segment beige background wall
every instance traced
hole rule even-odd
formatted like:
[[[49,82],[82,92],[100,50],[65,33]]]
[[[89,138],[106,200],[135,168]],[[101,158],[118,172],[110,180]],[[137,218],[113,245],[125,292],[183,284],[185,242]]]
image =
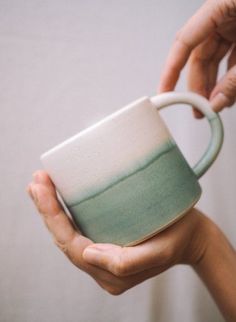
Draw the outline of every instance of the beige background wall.
[[[0,128],[1,132],[0,151],[0,171],[1,175],[0,190],[0,297],[0,322],[68,322],[72,321],[87,322],[182,322],[223,321],[215,305],[205,289],[189,267],[179,266],[137,287],[118,297],[112,297],[99,288],[92,279],[70,264],[54,245],[26,193],[25,188],[34,170],[40,167],[39,156],[44,151],[115,110],[141,96],[154,94],[166,54],[177,30],[203,1],[197,0],[164,0],[99,0],[75,1],[51,0],[47,1],[27,0],[0,0]],[[235,246],[236,174],[235,168],[236,154],[235,136],[236,108],[222,112],[226,130],[225,141],[222,153],[214,166],[201,181],[204,191],[199,207],[209,214],[223,229]],[[163,113],[170,128],[191,164],[195,162],[204,149],[209,136],[207,121],[194,121],[189,108],[174,107]],[[184,74],[177,89],[185,89]]]

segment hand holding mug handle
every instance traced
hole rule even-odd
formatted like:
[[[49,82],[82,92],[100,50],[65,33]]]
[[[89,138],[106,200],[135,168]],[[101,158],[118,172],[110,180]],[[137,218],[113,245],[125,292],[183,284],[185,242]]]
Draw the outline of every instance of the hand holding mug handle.
[[[207,149],[203,155],[193,168],[194,173],[196,174],[197,178],[200,178],[210,167],[217,157],[222,146],[224,134],[222,122],[218,114],[212,110],[209,103],[207,99],[195,93],[188,92],[184,93],[167,92],[153,97],[150,100],[155,106],[159,110],[170,105],[181,103],[188,104],[191,106],[195,106],[201,113],[205,115],[207,119],[210,124],[211,130],[211,137],[210,142]]]

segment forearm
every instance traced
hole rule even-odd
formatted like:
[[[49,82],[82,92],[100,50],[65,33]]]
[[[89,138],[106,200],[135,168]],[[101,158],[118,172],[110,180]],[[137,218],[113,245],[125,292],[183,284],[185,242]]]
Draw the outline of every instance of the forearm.
[[[195,270],[207,287],[217,304],[222,313],[227,321],[234,322],[236,321],[236,253],[235,251],[219,228],[212,223],[212,224],[208,230],[208,237],[209,241],[202,257],[194,267]]]

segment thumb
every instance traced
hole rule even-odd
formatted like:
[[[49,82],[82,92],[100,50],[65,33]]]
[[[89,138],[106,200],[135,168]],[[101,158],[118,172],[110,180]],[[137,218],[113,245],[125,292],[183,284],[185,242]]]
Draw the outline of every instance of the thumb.
[[[214,111],[217,112],[221,111],[224,107],[228,107],[232,106],[235,102],[236,98],[236,65],[234,65],[234,66],[230,68],[226,74],[218,83],[213,90],[210,97],[210,103]]]
[[[83,255],[83,259],[89,263],[99,267],[108,271],[117,276],[127,276],[158,266],[163,265],[163,262],[165,262],[165,258],[170,256],[167,253],[166,247],[161,242],[157,243],[151,240],[147,242],[136,246],[130,247],[121,247],[116,245],[110,244],[93,244],[89,246],[84,250]]]

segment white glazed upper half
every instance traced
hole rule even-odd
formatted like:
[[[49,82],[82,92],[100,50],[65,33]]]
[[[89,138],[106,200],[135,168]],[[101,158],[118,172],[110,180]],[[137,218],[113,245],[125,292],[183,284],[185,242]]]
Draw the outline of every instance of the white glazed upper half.
[[[65,202],[69,204],[87,196],[98,189],[103,189],[113,180],[135,169],[140,162],[145,159],[165,143],[172,139],[157,110],[147,97],[144,97],[114,113],[92,126],[86,129],[55,147],[42,155],[41,160],[45,169],[49,174]]]

